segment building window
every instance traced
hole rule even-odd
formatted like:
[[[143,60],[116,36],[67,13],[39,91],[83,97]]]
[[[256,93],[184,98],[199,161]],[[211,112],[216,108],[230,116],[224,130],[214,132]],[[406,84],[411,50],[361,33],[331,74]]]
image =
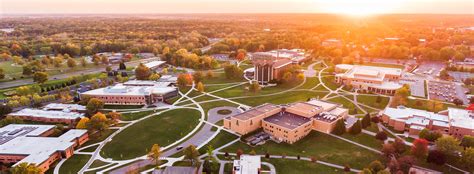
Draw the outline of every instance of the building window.
[[[239,126],[239,123],[237,119],[236,121],[236,125]]]

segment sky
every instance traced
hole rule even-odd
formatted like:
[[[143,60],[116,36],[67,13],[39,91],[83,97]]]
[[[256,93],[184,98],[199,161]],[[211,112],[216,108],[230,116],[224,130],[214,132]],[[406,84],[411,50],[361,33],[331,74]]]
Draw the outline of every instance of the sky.
[[[399,13],[419,13],[442,14],[474,14],[474,0],[0,0],[0,14],[56,14],[83,13],[87,14],[108,13],[118,13],[122,14],[133,13],[154,13],[158,14],[163,13],[338,13],[354,15],[384,14]]]

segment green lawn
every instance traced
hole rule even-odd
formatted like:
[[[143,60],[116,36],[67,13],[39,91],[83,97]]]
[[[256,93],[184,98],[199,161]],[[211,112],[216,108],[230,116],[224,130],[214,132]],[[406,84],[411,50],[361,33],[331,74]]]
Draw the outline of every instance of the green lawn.
[[[408,103],[407,107],[417,109],[424,110],[428,110],[428,107],[426,105],[428,101],[428,100],[410,99],[408,99]],[[459,108],[465,108],[462,106],[457,106],[453,104],[443,104],[443,105],[440,109],[435,111],[436,112],[442,111],[447,109],[448,107]],[[418,101],[420,102],[417,102]]]
[[[353,103],[346,99],[342,97],[338,97],[330,99],[327,101],[338,103],[343,105],[343,107],[349,109],[349,114],[362,114],[363,112],[353,104]]]
[[[371,147],[375,149],[380,149],[382,148],[382,144],[383,142],[378,140],[373,136],[364,133],[360,133],[356,135],[355,135],[348,133],[346,133],[342,135],[342,137],[367,146]]]
[[[155,112],[152,110],[149,111],[134,112],[126,113],[122,114],[121,119],[121,120],[125,121],[129,121],[139,119],[143,117],[147,116]]]
[[[285,104],[293,102],[303,101],[307,101],[309,97],[310,98],[321,98],[327,94],[327,93],[323,92],[301,91],[289,91],[291,92],[286,92],[281,94],[269,96],[254,96],[245,98],[235,99],[234,101],[245,104],[251,106],[257,106],[266,103],[281,104]]]
[[[274,165],[276,169],[276,173],[289,174],[337,174],[344,173],[343,169],[339,169],[320,164],[311,162],[309,161],[298,160],[286,159],[268,159],[262,158],[262,161],[265,161],[270,163]]]
[[[301,86],[297,89],[310,89],[314,87],[320,83],[318,78],[316,77],[308,77],[307,79],[306,77],[306,82]]]
[[[80,151],[83,152],[94,152],[97,148],[99,145],[96,145],[89,147],[82,150]]]
[[[226,132],[228,131],[221,130],[217,135],[216,137],[211,140],[211,141],[201,148],[199,150],[200,154],[202,154],[206,153],[207,148],[210,144],[214,149],[222,146],[238,138],[236,135]]]
[[[141,156],[146,154],[153,144],[159,144],[162,148],[178,140],[195,128],[199,121],[200,115],[198,111],[190,109],[177,109],[173,110],[167,111],[159,115],[148,118],[127,128],[112,139],[112,141],[106,144],[102,150],[101,155],[106,158],[121,159],[129,159]]]
[[[232,88],[214,93],[213,92],[214,95],[226,98],[242,96],[256,96],[266,94],[273,94],[279,92],[280,92],[291,89],[301,84],[301,82],[293,82],[295,83],[287,84],[283,84],[272,87],[266,87],[261,89],[258,93],[254,93],[250,92],[244,88],[247,85],[243,85]]]
[[[214,73],[215,76],[212,78],[206,78],[202,81],[204,85],[205,84],[221,84],[228,83],[239,82],[243,82],[246,80],[242,77],[234,79],[227,79],[225,75],[225,73]]]
[[[94,168],[102,166],[109,164],[109,163],[99,160],[94,160],[92,164],[91,164],[89,168]]]
[[[379,102],[377,102],[377,96],[364,95],[360,94],[362,95],[357,95],[357,101],[360,103],[376,108],[380,109],[384,109],[387,106],[390,99],[391,98],[387,97],[380,96],[381,101]]]
[[[232,103],[227,101],[216,101],[212,102],[209,102],[200,104],[201,106],[204,110],[207,115],[208,110],[216,107],[226,106],[237,107],[237,104]]]
[[[291,144],[282,143],[278,144],[272,141],[267,141],[264,145],[253,147],[251,147],[241,142],[238,142],[220,151],[223,152],[235,152],[239,149],[243,149],[244,153],[248,153],[253,150],[262,155],[267,152],[272,155],[289,155],[294,156],[299,155],[307,157],[315,156],[320,160],[343,165],[347,164],[352,167],[357,169],[361,169],[365,167],[374,160],[381,158],[382,157],[378,154],[360,147],[338,139],[326,134],[314,131],[312,131],[309,135],[295,143],[290,145]]]
[[[326,75],[328,76],[323,76],[322,78],[322,82],[329,88],[333,90],[335,90],[341,86],[341,85],[336,83],[335,80],[335,76],[333,75]]]
[[[64,162],[60,168],[59,171],[59,173],[64,174],[76,174],[87,162],[90,158],[92,156],[88,155],[83,155],[75,154]]]

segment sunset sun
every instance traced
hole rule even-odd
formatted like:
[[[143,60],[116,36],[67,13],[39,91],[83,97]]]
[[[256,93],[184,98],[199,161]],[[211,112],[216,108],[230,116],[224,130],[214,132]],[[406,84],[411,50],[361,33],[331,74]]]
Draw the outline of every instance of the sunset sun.
[[[325,4],[324,8],[327,12],[331,13],[347,15],[356,17],[361,16],[368,16],[378,14],[382,14],[391,13],[398,8],[404,4],[405,0],[389,0],[385,1],[369,0],[360,0],[356,1],[348,0],[334,0],[336,1],[331,1]]]

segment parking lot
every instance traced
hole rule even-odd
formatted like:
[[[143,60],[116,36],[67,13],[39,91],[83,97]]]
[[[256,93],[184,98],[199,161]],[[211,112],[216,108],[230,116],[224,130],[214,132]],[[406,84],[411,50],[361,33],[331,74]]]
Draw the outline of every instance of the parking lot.
[[[452,102],[455,98],[462,100],[464,104],[468,103],[468,101],[465,93],[467,90],[460,84],[452,82],[444,81],[435,81],[433,80],[428,82],[428,84],[429,98],[443,101]]]
[[[441,71],[446,67],[445,63],[437,61],[431,61],[429,62],[424,62],[421,64],[420,64],[418,68],[413,71],[413,73],[417,74],[421,74],[426,75],[430,77],[430,79],[435,79],[433,78],[439,77]]]

